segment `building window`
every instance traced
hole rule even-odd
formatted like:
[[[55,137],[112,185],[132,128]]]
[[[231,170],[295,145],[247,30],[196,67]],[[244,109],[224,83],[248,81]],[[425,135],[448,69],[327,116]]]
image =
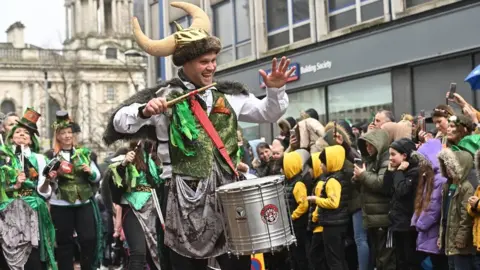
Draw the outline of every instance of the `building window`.
[[[241,128],[243,137],[248,141],[255,140],[260,138],[260,128],[259,124],[250,123],[244,122],[239,122],[239,127]]]
[[[319,120],[322,124],[326,122],[325,100],[325,90],[322,86],[321,88],[316,88],[288,94],[289,101],[289,105],[285,114],[283,117],[292,117],[296,119],[300,118],[302,112],[308,109],[312,108],[316,110],[319,115]]]
[[[329,31],[333,31],[373,19],[379,18],[384,16],[383,0],[363,0],[356,4],[356,0],[328,0]]]
[[[214,33],[222,42],[223,49],[217,58],[217,63],[222,64],[250,56],[252,54],[250,26],[250,16],[249,0],[226,0],[212,7],[214,18]]]
[[[15,112],[16,110],[14,102],[11,100],[5,100],[1,102],[0,109],[2,113],[6,114],[10,112]]]
[[[106,96],[106,100],[109,102],[111,102],[115,100],[115,89],[112,87],[108,87],[107,89]]]
[[[188,28],[191,24],[192,20],[191,16],[184,16],[174,21],[184,28]],[[170,30],[172,34],[176,32],[177,31],[175,23],[172,21],[170,24]]]
[[[354,123],[371,121],[372,116],[375,112],[383,109],[388,110],[392,110],[392,98],[391,73],[385,73],[368,77],[353,80],[332,85],[328,87],[328,104],[329,120],[339,120],[346,119]]]
[[[311,23],[309,11],[309,0],[266,0],[266,16],[268,36],[268,49],[270,49],[307,39],[311,37],[311,28],[310,23]]]
[[[106,58],[109,59],[117,59],[117,49],[115,48],[107,48],[106,51]]]
[[[406,0],[406,7],[408,8],[423,4],[425,3],[432,2],[432,0]]]

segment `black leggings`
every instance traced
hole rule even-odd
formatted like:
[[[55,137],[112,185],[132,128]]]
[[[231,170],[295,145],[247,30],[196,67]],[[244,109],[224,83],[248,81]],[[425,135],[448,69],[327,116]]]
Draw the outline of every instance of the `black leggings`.
[[[157,269],[151,257],[150,253],[147,248],[146,241],[144,236],[144,232],[142,228],[140,223],[134,213],[129,206],[122,205],[122,209],[123,217],[122,223],[123,229],[125,236],[129,249],[129,258],[128,269],[144,269],[147,262],[151,270]]]
[[[73,237],[74,231],[76,231],[81,250],[80,261],[81,269],[91,270],[94,262],[96,249],[96,229],[94,211],[92,205],[89,203],[79,206],[72,207],[51,205],[50,211],[56,232],[56,239],[57,243],[56,254],[58,269],[65,270],[73,270],[74,254],[74,245],[75,245]]]

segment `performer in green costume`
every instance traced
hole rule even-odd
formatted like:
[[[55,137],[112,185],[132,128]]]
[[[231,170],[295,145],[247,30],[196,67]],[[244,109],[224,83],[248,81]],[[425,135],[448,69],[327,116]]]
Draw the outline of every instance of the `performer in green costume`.
[[[47,159],[42,155],[37,153],[39,149],[37,124],[40,114],[28,107],[24,115],[11,130],[6,139],[7,144],[1,146],[0,151],[5,164],[0,168],[0,178],[2,182],[0,210],[0,242],[5,259],[11,270],[33,270],[50,268],[54,270],[58,269],[54,257],[55,232],[45,200],[51,196],[52,190],[43,172]]]
[[[149,138],[158,142],[157,152],[163,164],[162,178],[167,180],[167,200],[161,204],[165,209],[165,245],[171,249],[170,260],[174,270],[206,269],[207,259],[216,257],[222,269],[235,270],[250,270],[250,256],[230,257],[226,254],[227,250],[221,215],[216,204],[215,190],[218,186],[230,183],[237,180],[236,166],[238,149],[237,136],[238,121],[261,123],[276,122],[286,111],[288,104],[288,98],[285,92],[285,84],[295,69],[288,70],[290,61],[284,58],[277,64],[277,60],[273,59],[271,72],[259,71],[266,87],[266,97],[260,100],[248,92],[242,84],[234,82],[219,82],[202,93],[196,94],[172,107],[172,111],[167,111],[167,101],[196,89],[211,85],[216,68],[216,58],[221,49],[221,43],[218,38],[210,35],[211,26],[209,18],[203,10],[194,5],[182,2],[174,2],[170,4],[184,10],[194,19],[190,28],[183,29],[177,25],[178,31],[173,35],[161,40],[152,41],[142,33],[137,21],[134,19],[134,32],[138,45],[149,54],[159,57],[173,55],[172,59],[175,66],[181,66],[178,77],[153,88],[141,91],[117,108],[109,121],[104,137],[105,143],[110,144],[118,140]],[[220,138],[214,141],[211,136]]]
[[[54,190],[50,202],[52,219],[56,229],[57,245],[56,253],[58,265],[61,270],[73,270],[74,248],[75,243],[73,237],[75,231],[81,248],[80,263],[82,269],[96,269],[100,265],[103,248],[101,219],[97,204],[93,198],[94,194],[92,185],[100,180],[101,176],[98,167],[91,159],[91,153],[90,149],[76,145],[72,129],[73,124],[66,111],[57,111],[54,126],[54,148],[45,154],[50,159],[58,160],[59,166],[53,166],[57,175]]]
[[[119,235],[122,227],[130,250],[129,257],[128,269],[142,269],[147,262],[151,269],[161,269],[157,240],[158,237],[156,227],[158,220],[158,216],[155,208],[156,194],[152,194],[153,190],[164,182],[160,177],[161,169],[157,164],[158,162],[152,154],[152,148],[153,144],[147,141],[130,142],[127,154],[115,157],[113,159],[118,160],[109,166],[109,171],[105,174],[110,176],[103,181],[109,181],[109,188],[111,192],[112,201],[116,204],[122,206],[122,217],[120,223],[115,225],[115,234]]]

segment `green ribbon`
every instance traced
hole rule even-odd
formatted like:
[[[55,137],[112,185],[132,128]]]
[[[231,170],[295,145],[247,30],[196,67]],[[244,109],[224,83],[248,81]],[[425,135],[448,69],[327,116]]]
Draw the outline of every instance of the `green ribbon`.
[[[184,143],[185,138],[186,139],[191,142],[196,140],[198,138],[199,132],[196,125],[196,122],[189,105],[185,99],[184,101],[177,103],[173,109],[172,122],[170,126],[170,141],[173,146],[178,148],[187,156],[193,156],[197,153],[193,150]]]

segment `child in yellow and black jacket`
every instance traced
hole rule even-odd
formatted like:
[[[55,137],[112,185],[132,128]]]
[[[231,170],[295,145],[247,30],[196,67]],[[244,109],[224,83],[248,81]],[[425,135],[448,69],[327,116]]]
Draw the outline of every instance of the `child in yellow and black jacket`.
[[[284,155],[283,166],[283,170],[285,177],[285,192],[287,197],[287,201],[290,210],[293,227],[297,241],[297,245],[293,247],[292,254],[293,262],[295,270],[308,269],[307,253],[305,249],[306,245],[308,214],[308,203],[307,198],[309,182],[305,183],[304,179],[309,178],[308,174],[309,172],[307,162],[310,156],[309,152],[303,149],[299,149],[292,152],[287,153]]]
[[[316,203],[317,207],[315,211],[317,216],[319,226],[316,230],[317,234],[322,230],[325,255],[328,268],[337,270],[348,269],[345,257],[344,247],[349,219],[348,206],[349,199],[350,180],[346,176],[342,169],[346,160],[345,150],[342,146],[336,145],[325,148],[319,156],[323,173],[326,181],[318,183],[315,190],[318,195],[314,196],[309,196],[308,200]]]
[[[323,227],[319,225],[318,218],[318,209],[315,204],[311,204],[314,206],[310,207],[309,214],[309,227],[313,232],[310,246],[308,251],[308,257],[310,265],[310,269],[319,270],[328,269],[325,256],[323,238]],[[308,162],[310,169],[310,173],[313,180],[314,186],[312,193],[313,194],[313,198],[320,197],[322,189],[325,183],[322,178],[323,170],[322,172],[321,163],[319,157],[320,153],[313,153],[311,157]]]

